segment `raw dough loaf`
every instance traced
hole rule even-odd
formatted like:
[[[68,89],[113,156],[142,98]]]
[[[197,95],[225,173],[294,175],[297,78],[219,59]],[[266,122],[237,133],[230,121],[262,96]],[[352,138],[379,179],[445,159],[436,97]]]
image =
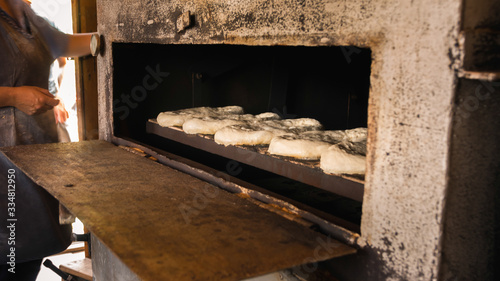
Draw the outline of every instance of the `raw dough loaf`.
[[[184,132],[188,134],[206,134],[213,135],[219,130],[225,127],[232,125],[242,125],[248,122],[259,122],[267,120],[280,119],[279,115],[272,113],[264,113],[257,115],[248,114],[234,115],[227,115],[215,116],[200,118],[193,118],[188,120],[184,122],[183,127]]]
[[[219,144],[226,145],[268,145],[274,137],[289,134],[296,134],[307,131],[320,129],[322,126],[317,120],[308,118],[301,118],[299,119],[293,119],[273,120],[261,121],[257,120],[252,122],[247,122],[243,124],[234,125],[222,128],[215,133],[214,140]]]
[[[334,131],[315,131],[305,132],[300,134],[276,136],[271,140],[268,151],[271,154],[292,157],[305,160],[316,160],[320,159],[322,152],[326,151],[331,145],[343,141],[346,137],[345,131],[339,130]]]
[[[219,144],[226,145],[258,145],[269,144],[272,138],[277,135],[287,134],[287,131],[274,128],[273,127],[265,126],[261,123],[253,122],[255,123],[247,123],[236,125],[228,126],[221,129],[216,132],[214,138],[215,142]]]
[[[320,166],[324,172],[334,174],[365,174],[366,150],[366,141],[356,142],[349,142],[345,141],[331,146],[321,155]]]
[[[322,128],[322,126],[320,122],[314,119],[310,118],[299,118],[295,119],[272,120],[264,123],[267,125],[278,129],[288,130],[292,130],[297,129],[302,130],[306,129],[307,130],[318,130]]]
[[[359,142],[366,141],[367,137],[367,128],[361,127],[359,128],[358,128],[347,130],[345,131],[346,135],[346,140],[350,142]]]
[[[174,127],[172,126],[182,127],[185,121],[194,118],[200,118],[212,116],[236,115],[243,114],[244,112],[243,108],[239,106],[227,106],[225,107],[218,107],[214,108],[210,107],[200,107],[183,109],[175,111],[169,111],[160,113],[157,117],[157,121],[160,126],[165,127]]]
[[[275,155],[286,156],[306,160],[316,160],[320,159],[322,153],[328,149],[331,145],[343,142],[355,142],[366,141],[367,129],[365,128],[354,128],[356,129],[344,130],[312,131],[303,133],[296,135],[286,135],[274,137],[270,143],[268,152]]]

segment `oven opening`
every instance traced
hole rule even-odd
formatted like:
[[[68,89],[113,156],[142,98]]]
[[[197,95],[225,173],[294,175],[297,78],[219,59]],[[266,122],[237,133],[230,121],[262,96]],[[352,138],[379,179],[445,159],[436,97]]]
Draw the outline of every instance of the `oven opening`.
[[[247,163],[247,158],[260,157],[252,154],[242,156],[240,152],[229,153],[222,147],[207,148],[205,140],[191,137],[170,137],[169,133],[147,131],[146,124],[161,112],[204,106],[213,107],[236,105],[243,107],[246,113],[255,114],[272,111],[284,118],[313,118],[321,122],[324,130],[343,130],[367,126],[368,97],[370,82],[371,50],[356,47],[256,46],[228,45],[174,45],[113,43],[113,112],[115,136],[151,146],[202,164],[305,205],[310,206],[322,215],[337,218],[336,223],[351,230],[359,232],[364,177],[359,175],[336,178],[322,174],[312,161],[304,161],[305,171],[285,163],[268,163],[271,158]],[[362,190],[353,196],[350,192],[356,188]],[[330,182],[341,187],[330,188]]]

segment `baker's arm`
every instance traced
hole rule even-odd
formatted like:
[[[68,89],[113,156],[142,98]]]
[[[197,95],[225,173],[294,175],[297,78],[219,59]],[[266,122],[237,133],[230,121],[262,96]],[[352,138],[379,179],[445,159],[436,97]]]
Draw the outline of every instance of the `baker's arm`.
[[[59,57],[78,57],[87,55],[91,54],[91,41],[93,33],[84,33],[70,34],[62,32],[57,29],[51,25],[42,18],[38,17],[38,27],[48,46],[51,51],[52,55],[55,59]]]
[[[0,108],[3,107],[13,106],[25,113],[29,115],[34,115],[43,113],[51,109],[58,104],[59,104],[59,100],[53,98],[52,94],[48,90],[37,87],[31,86],[23,86],[19,87],[0,87]]]
[[[62,56],[63,57],[78,57],[87,55],[91,54],[91,50],[90,46],[91,38],[94,33],[80,33],[78,34],[68,34],[68,42],[67,47]]]

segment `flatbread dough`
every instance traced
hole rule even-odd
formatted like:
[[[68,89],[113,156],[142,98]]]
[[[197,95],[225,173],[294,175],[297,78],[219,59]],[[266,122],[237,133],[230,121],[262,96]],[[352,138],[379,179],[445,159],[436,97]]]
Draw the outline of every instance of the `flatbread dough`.
[[[321,154],[320,167],[324,172],[334,174],[365,174],[366,158],[366,141],[356,142],[349,142],[345,141],[331,146]]]
[[[346,137],[346,141],[353,142],[359,142],[366,141],[367,137],[367,128],[361,127],[359,128],[345,130]]]
[[[328,149],[331,145],[343,142],[355,142],[366,141],[367,128],[355,128],[357,129],[343,130],[311,131],[295,135],[286,135],[274,137],[270,143],[268,152],[275,155],[286,156],[306,160],[316,160],[320,159],[322,153]]]
[[[185,121],[194,118],[202,118],[211,116],[215,117],[227,115],[236,115],[243,114],[244,112],[243,108],[239,106],[227,106],[225,107],[218,107],[214,108],[210,107],[200,107],[190,108],[173,111],[169,111],[160,113],[157,117],[157,121],[160,126],[165,127],[182,127]]]
[[[277,114],[268,112],[257,115],[248,114],[230,115],[212,116],[201,118],[193,118],[185,121],[182,127],[184,132],[188,134],[204,134],[213,135],[219,130],[225,127],[233,125],[242,125],[248,123],[256,123],[269,120],[277,119],[281,118]]]
[[[276,136],[271,140],[268,151],[271,154],[292,157],[305,160],[316,160],[320,159],[322,153],[328,149],[331,145],[343,141],[346,137],[345,131],[340,130],[332,131],[315,131],[305,132],[300,134]]]
[[[258,145],[269,144],[271,140],[274,136],[279,135],[286,134],[288,131],[277,129],[272,127],[266,126],[264,124],[255,122],[253,123],[245,122],[247,123],[236,125],[228,126],[221,129],[215,133],[214,138],[215,142],[219,144],[226,145]]]
[[[316,119],[308,118],[298,118],[296,119],[291,119],[273,120],[265,122],[265,125],[276,128],[276,129],[291,130],[296,129],[319,130],[322,128],[322,124],[318,121]]]
[[[274,137],[289,134],[296,134],[307,131],[320,129],[323,126],[317,120],[308,118],[301,118],[299,119],[293,119],[273,120],[248,122],[241,124],[224,127],[215,133],[214,140],[219,144],[226,145],[268,145]]]
[[[232,116],[230,116],[234,118],[220,118],[212,117],[196,118],[192,118],[184,122],[182,127],[184,132],[188,134],[215,134],[218,130],[231,125],[240,124],[245,121],[241,120]]]

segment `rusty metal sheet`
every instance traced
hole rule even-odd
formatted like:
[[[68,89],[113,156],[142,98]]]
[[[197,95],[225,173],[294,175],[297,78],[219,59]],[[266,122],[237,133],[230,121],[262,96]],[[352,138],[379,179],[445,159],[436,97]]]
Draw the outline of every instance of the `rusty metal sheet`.
[[[273,155],[267,153],[267,147],[257,146],[226,146],[217,144],[213,139],[214,136],[186,134],[180,128],[160,126],[155,119],[149,119],[146,125],[146,131],[199,149],[244,163],[286,177],[314,186],[357,201],[362,202],[364,193],[364,176],[350,175],[334,175],[324,173],[319,166],[319,161],[307,161]]]
[[[222,190],[208,183],[158,163],[128,152],[104,141],[91,141],[75,143],[36,145],[1,148],[0,151],[37,183],[46,189],[75,215],[128,267],[143,280],[239,280],[302,264],[315,262],[353,253],[354,249],[267,210],[261,208],[247,200]]]

